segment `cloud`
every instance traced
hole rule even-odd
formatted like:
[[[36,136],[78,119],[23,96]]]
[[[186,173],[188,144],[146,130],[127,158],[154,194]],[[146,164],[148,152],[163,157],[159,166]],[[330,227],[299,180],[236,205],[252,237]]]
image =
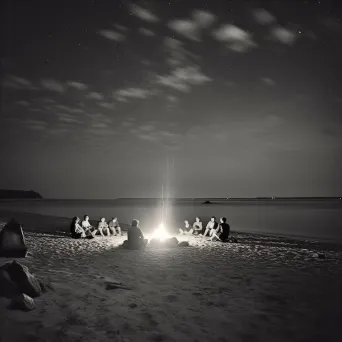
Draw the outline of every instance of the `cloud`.
[[[85,84],[80,82],[72,81],[68,81],[67,83],[69,86],[74,88],[78,90],[87,90],[88,88],[89,87]]]
[[[274,15],[262,8],[257,8],[259,9],[255,9],[252,14],[253,14],[254,19],[260,24],[263,25],[269,25],[276,21],[276,19]]]
[[[80,109],[81,108],[76,108],[63,105],[59,104],[55,104],[57,105],[49,106],[48,109],[53,110],[59,110],[64,111],[66,112],[75,114],[80,113],[84,113],[84,110]]]
[[[94,100],[102,101],[104,98],[103,94],[96,92],[91,92],[87,94],[86,97],[86,98]]]
[[[119,24],[114,24],[114,26],[116,29],[124,32],[127,31],[127,27]]]
[[[98,102],[98,105],[102,107],[103,108],[112,110],[116,108],[115,107],[114,103],[106,102]]]
[[[194,10],[192,13],[192,17],[193,19],[197,24],[199,26],[202,28],[207,28],[212,25],[217,18],[215,15],[208,11],[200,10]]]
[[[32,130],[40,130],[38,131],[46,130],[47,126],[48,126],[47,122],[40,120],[25,120],[24,123],[26,127]]]
[[[196,41],[200,41],[199,35],[200,33],[200,29],[197,23],[189,19],[177,19],[173,20],[168,23],[168,27],[172,30],[185,37],[191,40]]]
[[[179,66],[183,64],[187,64],[191,60],[198,59],[198,56],[188,51],[188,50],[184,48],[184,44],[180,41],[176,39],[169,37],[165,37],[164,42],[165,51],[169,54],[169,56],[166,60],[167,64],[174,67]]]
[[[105,115],[104,115],[101,113],[91,113],[86,115],[93,121],[91,122],[103,123],[107,123],[105,124],[112,123],[112,120]]]
[[[143,35],[151,37],[151,36],[155,36],[155,33],[152,31],[143,27],[141,27],[140,29],[139,27],[139,32]]]
[[[60,82],[56,80],[52,79],[42,79],[41,82],[42,87],[48,90],[61,93],[64,93],[66,89],[66,86]]]
[[[130,7],[131,13],[142,20],[147,22],[154,23],[158,22],[159,20],[159,18],[154,14],[150,11],[134,4],[133,3]]]
[[[8,75],[5,79],[3,85],[8,88],[19,90],[26,89],[31,90],[35,90],[39,88],[34,87],[33,83],[27,79],[13,75]]]
[[[202,85],[212,80],[208,76],[204,75],[198,66],[188,66],[186,67],[179,67],[173,70],[171,74],[162,76],[157,75],[157,83],[165,86],[182,92],[186,92],[190,91],[190,85]]]
[[[26,107],[30,105],[31,104],[27,101],[21,100],[17,101],[16,100],[15,104]]]
[[[273,79],[266,77],[265,77],[260,80],[266,85],[271,86],[275,86],[276,83],[275,82]]]
[[[145,99],[151,95],[151,92],[148,90],[140,88],[135,88],[130,88],[122,89],[115,91],[113,95],[116,100],[120,102],[128,102],[127,98]]]
[[[121,33],[115,31],[109,30],[100,30],[99,29],[98,34],[107,39],[119,42],[123,41],[125,38],[125,36]]]
[[[278,26],[271,29],[271,35],[272,39],[273,39],[280,42],[284,44],[291,45],[295,42],[297,37],[296,36],[294,32],[290,30],[283,27]]]
[[[68,124],[80,124],[81,122],[81,121],[77,119],[73,116],[69,114],[65,113],[58,113],[57,116],[58,116],[58,120],[63,123]]]
[[[227,24],[220,27],[220,28],[213,32],[213,37],[217,40],[221,42],[226,43],[229,48],[234,51],[239,52],[245,52],[252,48],[258,46],[253,40],[252,35],[246,31],[234,25]]]

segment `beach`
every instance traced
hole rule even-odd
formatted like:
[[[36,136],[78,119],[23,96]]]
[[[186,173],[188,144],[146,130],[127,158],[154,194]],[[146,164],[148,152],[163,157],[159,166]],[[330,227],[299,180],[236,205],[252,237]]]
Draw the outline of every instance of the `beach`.
[[[130,251],[119,248],[125,237],[97,237],[93,240],[73,240],[67,235],[70,219],[33,214],[24,214],[2,211],[0,215],[0,222],[5,222],[13,216],[23,225],[29,253],[26,259],[17,259],[47,285],[48,292],[35,299],[36,309],[29,312],[7,310],[8,298],[0,298],[0,341],[194,341],[340,341],[340,323],[342,319],[342,247],[338,245],[281,237],[233,232],[239,243],[210,242],[202,238],[185,236],[177,237],[180,241],[188,240],[191,247],[154,249],[147,245],[146,251]],[[128,288],[106,289],[107,282],[121,283]],[[13,260],[0,257],[0,265]]]

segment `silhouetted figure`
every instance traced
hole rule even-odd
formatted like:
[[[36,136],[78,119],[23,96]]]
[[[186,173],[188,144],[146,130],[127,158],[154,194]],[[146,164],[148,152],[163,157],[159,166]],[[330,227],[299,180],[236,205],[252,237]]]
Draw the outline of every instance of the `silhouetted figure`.
[[[147,244],[148,240],[144,238],[143,234],[141,230],[138,226],[139,226],[139,221],[134,219],[132,222],[131,226],[128,230],[128,239],[124,242],[123,247],[129,249],[141,249],[145,248],[146,244]]]
[[[180,228],[179,231],[181,235],[191,235],[193,233],[193,229],[191,228],[188,220],[185,220],[184,223],[185,224],[184,228]]]
[[[81,227],[80,222],[80,218],[78,217],[74,217],[71,224],[70,229],[71,237],[75,239],[85,238],[86,236],[85,230]]]
[[[115,217],[108,223],[110,232],[115,236],[118,235],[122,235],[121,228],[118,221],[117,217]]]
[[[13,219],[6,224],[3,228],[0,233],[0,257],[6,257],[21,258],[26,256],[27,249],[23,232],[21,225]]]
[[[102,217],[100,221],[99,223],[98,221],[98,225],[97,229],[100,233],[102,237],[104,237],[104,233],[108,236],[110,235],[109,228],[107,222],[106,222],[104,217]]]
[[[226,217],[222,217],[220,220],[221,223],[220,224],[218,228],[217,232],[221,241],[224,242],[228,241],[229,236],[230,232],[230,228],[229,224],[226,223],[227,220]]]
[[[193,233],[194,235],[198,235],[202,233],[203,229],[203,225],[199,217],[197,217],[196,216],[195,221],[193,224]]]
[[[214,216],[212,216],[206,227],[205,231],[203,235],[206,236],[209,232],[209,236],[212,236],[213,232],[216,231],[216,230],[218,226],[218,222],[217,224],[216,217]]]

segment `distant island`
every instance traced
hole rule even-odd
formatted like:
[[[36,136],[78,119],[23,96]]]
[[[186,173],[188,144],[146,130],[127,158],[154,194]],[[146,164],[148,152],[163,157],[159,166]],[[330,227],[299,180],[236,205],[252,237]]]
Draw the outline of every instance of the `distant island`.
[[[0,199],[43,199],[43,197],[39,193],[32,190],[28,191],[20,190],[8,190],[0,189]]]

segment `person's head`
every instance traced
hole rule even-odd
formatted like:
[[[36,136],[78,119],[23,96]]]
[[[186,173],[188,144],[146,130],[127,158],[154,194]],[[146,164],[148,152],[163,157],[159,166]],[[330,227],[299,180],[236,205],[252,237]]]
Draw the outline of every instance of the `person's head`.
[[[197,217],[195,218],[196,222],[200,222],[200,220],[201,222],[200,217]]]
[[[185,225],[188,225],[189,224],[188,220],[186,220],[184,221]]]
[[[84,218],[85,221],[89,221],[89,216],[87,215],[85,215]]]
[[[117,220],[117,217],[113,217],[113,222],[117,222],[118,218]]]
[[[213,222],[217,221],[216,220],[216,217],[214,216],[212,216],[210,220]]]
[[[105,222],[105,218],[103,216],[101,219],[101,222]]]
[[[227,220],[226,217],[221,217],[220,220],[221,223],[226,223]]]
[[[138,227],[139,225],[139,221],[135,219],[133,219],[132,222],[131,226],[134,227]]]

